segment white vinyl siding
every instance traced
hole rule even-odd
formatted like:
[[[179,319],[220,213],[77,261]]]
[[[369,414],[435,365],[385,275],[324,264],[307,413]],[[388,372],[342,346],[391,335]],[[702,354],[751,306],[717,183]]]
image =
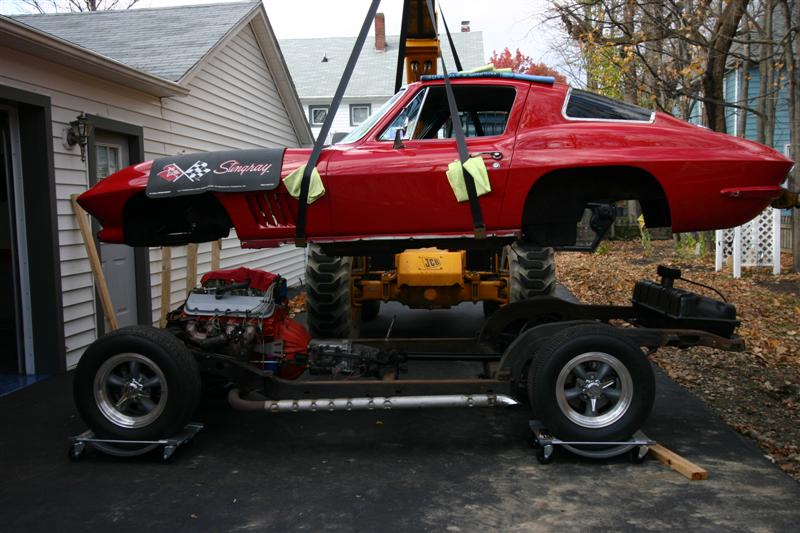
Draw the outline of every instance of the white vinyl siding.
[[[346,133],[351,131],[355,126],[350,126],[350,105],[369,105],[372,113],[377,110],[392,96],[390,95],[383,98],[367,98],[355,97],[343,99],[334,118],[327,142],[331,142],[332,135],[336,133]],[[310,117],[310,108],[320,106],[330,106],[330,100],[314,99],[301,100],[306,112],[307,117]],[[316,138],[320,131],[320,126],[311,125],[312,134]]]
[[[4,48],[0,48],[0,84],[48,96],[51,100],[59,246],[61,266],[63,307],[68,369],[75,365],[86,347],[96,338],[95,293],[90,268],[69,200],[70,195],[85,191],[88,186],[87,163],[81,162],[79,148],[68,149],[63,146],[64,128],[82,112],[143,127],[145,160],[186,152],[264,147],[296,147],[298,140],[251,27],[247,25],[209,58],[188,84],[189,96],[160,98],[93,77],[32,56]],[[230,268],[242,265],[270,270],[281,274],[294,286],[304,273],[304,250],[289,246],[259,250],[242,250],[233,232],[224,242],[221,255],[221,268]],[[174,247],[172,253],[171,309],[180,304],[185,297],[186,247]],[[152,315],[155,322],[160,314],[160,249],[150,249]],[[210,243],[199,246],[198,277],[210,269]]]

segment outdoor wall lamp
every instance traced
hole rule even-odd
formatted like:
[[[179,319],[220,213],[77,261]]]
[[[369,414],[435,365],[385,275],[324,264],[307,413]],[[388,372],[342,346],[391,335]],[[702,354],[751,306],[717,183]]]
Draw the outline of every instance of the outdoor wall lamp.
[[[72,147],[78,144],[80,148],[81,157],[81,161],[85,163],[86,157],[86,147],[88,142],[88,138],[91,133],[92,127],[85,113],[81,113],[76,120],[70,122],[66,140],[68,145]]]

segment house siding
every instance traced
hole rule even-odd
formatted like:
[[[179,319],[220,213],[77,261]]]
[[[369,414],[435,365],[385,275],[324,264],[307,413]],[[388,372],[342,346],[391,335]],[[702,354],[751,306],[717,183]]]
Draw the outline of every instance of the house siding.
[[[67,366],[73,367],[85,349],[97,336],[94,281],[70,203],[70,195],[86,191],[89,181],[86,164],[81,162],[78,148],[67,149],[63,144],[64,130],[75,117],[83,112],[143,127],[145,158],[150,159],[187,152],[242,148],[298,146],[298,141],[251,28],[247,25],[208,60],[190,82],[188,96],[163,99],[80,73],[54,63],[5,48],[0,55],[0,84],[48,96],[51,102],[58,229]],[[280,273],[295,285],[304,273],[304,252],[291,246],[260,250],[243,250],[233,233],[222,245],[221,268],[229,268],[244,265],[254,268],[264,268]],[[180,304],[185,296],[186,266],[186,247],[174,247],[172,263],[171,309]],[[152,315],[155,322],[160,313],[161,251],[155,248],[150,250]],[[210,244],[199,246],[198,275],[210,270]]]
[[[326,142],[330,142],[334,133],[345,133],[350,131],[356,127],[350,125],[350,104],[369,104],[371,107],[371,113],[375,113],[391,96],[371,98],[354,97],[343,99],[335,116],[330,130],[329,137]],[[316,99],[310,98],[301,100],[303,106],[305,110],[307,119],[311,124],[310,108],[317,106],[330,106],[332,99]],[[311,129],[315,139],[321,130],[321,126],[313,126],[312,124]]]
[[[746,103],[750,108],[757,108],[761,81],[758,68],[752,68],[749,72],[748,92],[747,97],[743,94],[742,79],[743,73],[741,69],[726,73],[725,80],[725,101],[730,102],[737,102],[743,105]],[[777,94],[774,122],[774,129],[773,148],[783,153],[786,145],[790,143],[790,126],[786,84],[784,82]],[[748,112],[745,127],[745,138],[752,140],[757,140],[758,118],[754,113]],[[738,118],[734,117],[735,112],[733,108],[726,108],[726,129],[729,134],[735,134]]]

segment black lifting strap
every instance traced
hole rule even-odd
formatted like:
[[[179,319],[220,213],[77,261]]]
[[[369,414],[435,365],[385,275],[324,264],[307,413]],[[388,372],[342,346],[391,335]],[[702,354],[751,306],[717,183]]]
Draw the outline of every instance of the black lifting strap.
[[[453,57],[456,68],[456,72],[461,72],[463,68],[447,23],[441,4],[440,4],[439,9],[444,27]],[[480,137],[485,135],[478,113],[475,111],[470,111],[469,115],[475,129],[476,136]]]
[[[450,114],[457,145],[460,161],[462,165],[467,162],[470,156],[468,150],[453,91],[449,78],[443,55],[440,48],[439,55],[442,66],[443,76]],[[486,237],[486,229],[484,224],[480,205],[475,185],[474,179],[467,169],[462,167],[464,179],[470,205],[473,222],[473,226],[475,238],[481,239]],[[427,4],[432,22],[436,20],[432,0],[427,0]]]
[[[302,177],[295,240],[296,246],[305,247],[306,243],[305,233],[307,214],[307,203],[311,174],[319,159],[320,154],[345,91],[353,72],[355,65],[360,54],[381,0],[373,0],[367,14],[333,98],[326,117],[316,140]]]
[[[394,93],[397,93],[400,89],[402,85],[404,66],[404,62],[406,50],[406,43],[409,11],[408,8],[408,0],[404,0],[404,4],[398,50]]]

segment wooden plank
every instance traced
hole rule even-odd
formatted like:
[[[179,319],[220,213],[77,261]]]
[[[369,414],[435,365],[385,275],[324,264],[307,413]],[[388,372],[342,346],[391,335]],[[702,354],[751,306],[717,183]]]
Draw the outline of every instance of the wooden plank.
[[[649,453],[653,455],[663,464],[668,466],[691,480],[704,480],[708,479],[708,471],[685,458],[666,448],[659,444],[655,444],[649,447]]]
[[[77,202],[78,193],[70,196],[73,211],[75,215],[88,257],[91,269],[95,279],[97,290],[110,332],[119,328],[119,327],[104,274],[94,238],[88,220],[88,215]]]
[[[172,267],[171,258],[171,247],[161,247],[161,294],[160,317],[159,323],[161,328],[166,327],[167,318],[171,305],[171,271]]]
[[[211,253],[211,271],[220,270],[220,261],[221,243],[221,239],[216,241],[212,242]]]
[[[191,243],[187,245],[186,256],[186,291],[188,295],[195,287],[197,283],[197,269],[198,247],[197,243]]]

